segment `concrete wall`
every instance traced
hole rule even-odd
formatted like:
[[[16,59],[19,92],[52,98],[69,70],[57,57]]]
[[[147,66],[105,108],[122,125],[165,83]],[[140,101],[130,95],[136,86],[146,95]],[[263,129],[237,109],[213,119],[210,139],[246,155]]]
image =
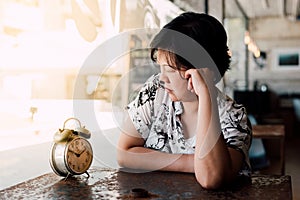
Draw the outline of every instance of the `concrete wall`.
[[[276,51],[281,50],[288,50],[292,49],[300,51],[300,21],[292,21],[283,17],[279,17],[277,18],[269,18],[251,19],[249,22],[249,30],[251,36],[261,51],[265,51],[267,55],[265,67],[261,68],[256,64],[251,53],[249,53],[249,60],[248,64],[249,68],[249,90],[253,89],[254,82],[256,81],[260,84],[267,84],[269,88],[279,94],[285,94],[300,93],[300,68],[290,69],[279,69],[275,66],[274,61],[276,58]],[[225,24],[229,35],[229,45],[233,53],[232,62],[232,70],[227,75],[225,79],[229,90],[236,89],[242,89],[245,84],[245,47],[244,42],[245,21],[241,18],[237,18],[233,19],[227,19]]]
[[[257,68],[252,58],[249,67],[250,71],[250,77],[251,81],[257,80],[267,83],[270,87],[272,89],[278,93],[300,93],[300,68],[292,69],[278,69],[275,65],[274,60],[276,60],[276,50],[283,50],[296,49],[300,50],[300,21],[292,21],[285,18],[265,18],[263,19],[252,20],[250,23],[250,31],[252,36],[261,50],[267,52],[267,61],[266,66],[262,69]]]

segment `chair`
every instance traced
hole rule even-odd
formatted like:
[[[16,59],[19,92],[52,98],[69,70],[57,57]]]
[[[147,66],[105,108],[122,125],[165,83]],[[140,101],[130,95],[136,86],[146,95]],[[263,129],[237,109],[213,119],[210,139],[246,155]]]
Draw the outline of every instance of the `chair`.
[[[260,169],[256,172],[263,174],[273,174],[284,175],[285,173],[285,129],[284,125],[253,125],[253,138],[256,139],[262,139],[265,149],[269,164],[266,168]]]
[[[300,98],[294,98],[293,101],[293,105],[295,116],[298,124],[300,121]]]
[[[265,148],[263,142],[261,138],[253,138],[252,141],[249,151],[249,157],[252,169],[252,170],[256,171],[268,167],[270,163],[267,157]],[[257,125],[257,122],[254,116],[250,114],[249,113],[248,117],[252,125]]]

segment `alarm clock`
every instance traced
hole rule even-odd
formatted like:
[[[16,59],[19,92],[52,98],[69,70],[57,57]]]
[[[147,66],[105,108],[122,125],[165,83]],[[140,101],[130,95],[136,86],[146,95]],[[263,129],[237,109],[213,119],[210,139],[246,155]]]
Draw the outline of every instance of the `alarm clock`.
[[[50,165],[52,169],[57,175],[67,177],[70,175],[79,175],[85,173],[89,176],[87,171],[91,165],[93,158],[93,154],[92,147],[88,140],[86,140],[90,138],[91,134],[84,126],[82,128],[80,121],[76,118],[68,118],[64,123],[63,128],[58,130],[54,135],[53,142],[50,153]],[[72,129],[65,129],[66,123],[71,120],[78,121],[79,127]]]

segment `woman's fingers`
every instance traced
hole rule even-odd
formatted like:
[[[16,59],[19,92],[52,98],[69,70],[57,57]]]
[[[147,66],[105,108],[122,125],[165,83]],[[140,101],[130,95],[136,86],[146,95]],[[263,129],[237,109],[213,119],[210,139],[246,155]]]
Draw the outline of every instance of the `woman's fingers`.
[[[192,78],[190,78],[192,77],[188,78],[188,88],[187,89],[192,92],[194,92],[193,83],[192,82]]]
[[[201,79],[199,83],[199,78],[202,79],[201,75],[200,75],[198,70],[196,69],[190,69],[185,72],[185,77],[187,80],[187,89],[192,92],[197,94],[197,88],[196,90],[197,85],[201,84]]]
[[[188,90],[195,93],[195,94],[200,95],[202,89],[204,89],[208,86],[209,88],[214,85],[213,82],[213,73],[210,69],[206,68],[202,68],[200,69],[190,69],[185,72],[185,78],[187,79],[188,83]]]

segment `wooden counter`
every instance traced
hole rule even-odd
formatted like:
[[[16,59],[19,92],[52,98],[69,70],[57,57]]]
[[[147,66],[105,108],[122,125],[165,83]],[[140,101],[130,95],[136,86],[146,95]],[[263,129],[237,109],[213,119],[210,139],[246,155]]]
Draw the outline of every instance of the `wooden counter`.
[[[285,200],[292,199],[291,176],[267,175],[255,175],[250,179],[245,179],[238,182],[236,184],[220,190],[204,190],[196,181],[194,174],[184,173],[163,172],[131,173],[118,170],[103,168],[94,168],[89,171],[90,179],[85,174],[78,176],[70,177],[66,180],[62,177],[60,177],[53,173],[49,173],[0,191],[0,199],[92,199],[133,199],[137,197],[141,199],[245,199],[249,200],[253,199],[257,200],[272,199],[283,199]]]

